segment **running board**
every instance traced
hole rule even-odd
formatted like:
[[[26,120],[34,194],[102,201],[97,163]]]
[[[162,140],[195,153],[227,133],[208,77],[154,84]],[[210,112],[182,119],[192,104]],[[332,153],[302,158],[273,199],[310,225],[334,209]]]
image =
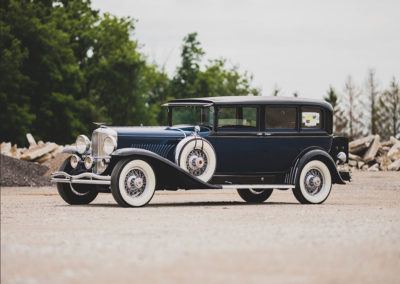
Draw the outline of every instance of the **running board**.
[[[288,189],[295,188],[295,186],[294,185],[282,184],[223,184],[219,185],[223,189],[244,189],[248,188],[255,189]]]

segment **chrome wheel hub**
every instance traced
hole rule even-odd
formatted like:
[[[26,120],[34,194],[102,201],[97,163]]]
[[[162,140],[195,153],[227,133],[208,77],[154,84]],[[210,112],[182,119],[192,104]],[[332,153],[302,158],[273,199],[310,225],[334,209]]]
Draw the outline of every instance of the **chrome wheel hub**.
[[[310,169],[306,174],[304,182],[304,185],[306,190],[309,194],[314,195],[320,192],[323,187],[323,176],[321,172],[317,169]]]
[[[204,151],[200,149],[195,149],[190,152],[186,161],[187,168],[190,173],[196,176],[198,176],[204,173],[207,167],[208,162],[207,157]]]
[[[131,169],[126,176],[125,181],[125,189],[126,191],[130,196],[135,197],[139,196],[143,193],[146,186],[146,177],[143,171],[139,169]]]

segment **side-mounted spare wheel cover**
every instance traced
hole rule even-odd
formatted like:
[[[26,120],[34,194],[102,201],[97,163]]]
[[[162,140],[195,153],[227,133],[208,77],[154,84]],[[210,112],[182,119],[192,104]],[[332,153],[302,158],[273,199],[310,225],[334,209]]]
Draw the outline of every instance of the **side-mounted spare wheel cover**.
[[[207,182],[213,177],[216,167],[216,156],[215,151],[211,144],[206,140],[199,137],[191,136],[185,138],[179,142],[176,148],[175,153],[175,161],[178,166],[205,182]]]

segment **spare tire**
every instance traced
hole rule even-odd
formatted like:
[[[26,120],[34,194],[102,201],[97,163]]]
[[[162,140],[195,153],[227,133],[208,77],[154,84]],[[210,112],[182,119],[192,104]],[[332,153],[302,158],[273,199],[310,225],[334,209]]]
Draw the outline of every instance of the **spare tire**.
[[[200,137],[191,136],[185,138],[179,142],[176,148],[175,155],[175,161],[178,166],[205,182],[207,182],[213,177],[216,167],[216,154],[214,149],[210,143],[206,140]]]

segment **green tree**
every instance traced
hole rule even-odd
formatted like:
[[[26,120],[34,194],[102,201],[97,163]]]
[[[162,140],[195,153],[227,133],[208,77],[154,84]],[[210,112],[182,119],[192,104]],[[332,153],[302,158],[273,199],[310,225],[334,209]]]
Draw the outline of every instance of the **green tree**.
[[[176,74],[172,80],[170,91],[170,96],[177,98],[203,97],[216,96],[251,95],[260,95],[260,90],[251,86],[253,77],[246,72],[240,73],[238,66],[228,67],[225,58],[210,60],[203,67],[201,64],[202,59],[205,54],[197,37],[197,33],[190,33],[184,39],[181,55],[181,64],[178,68]]]
[[[9,35],[9,41],[5,43],[9,47],[2,48],[2,54],[7,54],[6,50],[13,46],[14,53],[18,45],[22,53],[13,66],[7,66],[6,56],[2,56],[1,65],[7,70],[16,68],[21,76],[7,79],[8,83],[1,86],[2,99],[5,103],[7,111],[0,114],[2,121],[12,121],[17,124],[12,127],[19,128],[18,133],[9,132],[8,125],[2,124],[0,131],[16,142],[24,143],[23,137],[27,131],[33,132],[36,138],[61,142],[69,142],[79,133],[88,131],[88,126],[94,115],[93,108],[88,100],[81,96],[84,77],[74,53],[74,44],[71,40],[71,35],[59,27],[62,22],[63,28],[70,25],[69,16],[65,11],[67,5],[80,1],[67,1],[63,2],[47,1],[10,1],[4,3],[2,14],[5,28]],[[22,101],[21,109],[7,117],[8,113],[13,110],[13,103],[14,99]],[[19,116],[27,118],[25,123],[20,120]],[[56,123],[63,123],[63,127],[56,127]],[[11,84],[18,88],[10,88]],[[74,21],[78,18],[76,13]]]

